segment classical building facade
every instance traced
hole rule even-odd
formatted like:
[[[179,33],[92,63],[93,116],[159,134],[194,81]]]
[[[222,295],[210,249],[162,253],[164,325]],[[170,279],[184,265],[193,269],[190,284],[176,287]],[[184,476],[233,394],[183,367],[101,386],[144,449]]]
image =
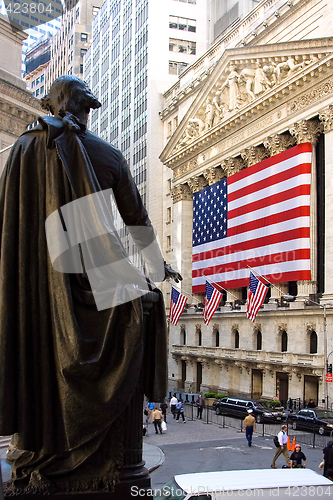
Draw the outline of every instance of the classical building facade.
[[[165,164],[164,179],[169,192],[164,199],[164,250],[184,278],[181,286],[185,293],[192,294],[192,246],[193,194],[237,172],[299,144],[306,142],[312,144],[310,231],[311,280],[276,284],[278,288],[271,287],[269,299],[260,310],[254,324],[246,318],[246,289],[229,289],[208,326],[203,323],[202,309],[203,295],[198,294],[188,300],[189,305],[182,315],[177,326],[170,325],[169,334],[170,350],[169,371],[170,389],[182,388],[192,391],[210,391],[253,397],[308,400],[313,397],[320,405],[333,403],[333,384],[326,382],[326,360],[332,361],[330,354],[333,349],[333,285],[332,252],[333,230],[330,213],[333,191],[333,46],[332,15],[325,3],[308,0],[280,1],[262,0],[253,11],[212,47],[190,72],[165,94],[164,107],[160,114],[167,138],[167,124],[178,116],[179,124],[174,134],[167,141],[160,160]],[[293,294],[294,302],[285,302],[283,294]],[[169,292],[165,286],[167,301]]]
[[[0,43],[1,47],[0,58],[0,174],[2,171],[9,153],[10,147],[29,124],[34,121],[41,111],[40,103],[36,100],[26,88],[26,84],[21,78],[21,59],[22,41],[25,37],[24,32],[13,32],[13,31],[6,17],[0,15]]]

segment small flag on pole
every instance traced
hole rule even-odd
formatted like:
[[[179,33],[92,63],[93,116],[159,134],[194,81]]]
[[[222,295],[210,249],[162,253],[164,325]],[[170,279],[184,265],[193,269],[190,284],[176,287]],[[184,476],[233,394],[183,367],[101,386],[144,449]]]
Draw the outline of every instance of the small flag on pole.
[[[247,311],[247,318],[254,322],[259,309],[264,301],[267,292],[267,288],[251,271],[250,273],[249,288],[248,292]]]
[[[204,306],[203,315],[204,322],[207,326],[208,325],[211,319],[219,304],[222,295],[212,284],[207,281],[206,282],[206,293]]]
[[[184,309],[187,301],[187,297],[172,287],[171,294],[171,299],[169,317],[171,323],[175,325],[177,325],[178,320]]]

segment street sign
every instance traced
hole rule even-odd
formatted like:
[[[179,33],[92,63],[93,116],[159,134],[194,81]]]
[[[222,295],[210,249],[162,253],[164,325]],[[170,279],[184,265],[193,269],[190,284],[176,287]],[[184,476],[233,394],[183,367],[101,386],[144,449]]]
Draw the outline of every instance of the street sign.
[[[326,382],[333,382],[333,374],[331,373],[326,373]]]

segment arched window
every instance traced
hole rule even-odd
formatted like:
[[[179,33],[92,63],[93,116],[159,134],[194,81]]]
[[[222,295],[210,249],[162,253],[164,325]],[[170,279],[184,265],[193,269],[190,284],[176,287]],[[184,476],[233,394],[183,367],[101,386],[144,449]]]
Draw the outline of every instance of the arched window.
[[[318,339],[317,335],[315,331],[312,331],[310,335],[310,354],[313,354],[318,352]]]
[[[234,346],[235,348],[239,348],[239,334],[238,330],[235,330],[234,333]]]
[[[257,345],[257,350],[262,350],[262,334],[260,330],[258,330],[257,333],[257,339],[256,337]]]
[[[282,352],[286,352],[287,350],[288,341],[288,337],[286,331],[283,330],[282,332],[281,339],[281,350]]]

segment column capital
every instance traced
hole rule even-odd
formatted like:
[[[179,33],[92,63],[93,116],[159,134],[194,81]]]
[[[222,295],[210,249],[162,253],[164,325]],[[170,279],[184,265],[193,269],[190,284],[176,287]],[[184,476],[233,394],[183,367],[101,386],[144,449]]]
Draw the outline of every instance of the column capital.
[[[242,158],[245,162],[247,167],[249,167],[257,163],[261,162],[261,161],[269,156],[269,154],[265,147],[260,145],[261,146],[251,146],[247,148],[240,153]]]
[[[242,158],[238,157],[234,158],[230,158],[223,161],[221,165],[222,170],[225,172],[226,176],[230,176],[240,171],[245,168],[246,168],[247,164],[246,163]]]
[[[213,167],[206,169],[203,173],[203,174],[208,183],[209,186],[218,182],[226,175],[223,169],[219,167]]]
[[[325,133],[329,132],[333,130],[333,106],[331,103],[330,105],[319,113],[319,119],[323,124]]]
[[[275,134],[266,138],[263,143],[265,148],[269,151],[271,156],[278,154],[286,150],[290,147],[295,145],[297,139],[289,134],[285,133],[286,134]]]
[[[189,187],[192,192],[193,193],[197,192],[207,187],[208,183],[205,177],[201,175],[199,175],[188,180],[187,183]]]
[[[322,123],[317,120],[301,120],[295,123],[289,130],[290,134],[296,137],[297,143],[298,144],[309,142],[314,145],[315,145],[320,135],[323,131],[324,127]]]
[[[192,192],[188,184],[184,183],[186,184],[181,184],[173,187],[171,191],[171,195],[174,203],[185,200],[188,201],[192,201],[193,199]]]

